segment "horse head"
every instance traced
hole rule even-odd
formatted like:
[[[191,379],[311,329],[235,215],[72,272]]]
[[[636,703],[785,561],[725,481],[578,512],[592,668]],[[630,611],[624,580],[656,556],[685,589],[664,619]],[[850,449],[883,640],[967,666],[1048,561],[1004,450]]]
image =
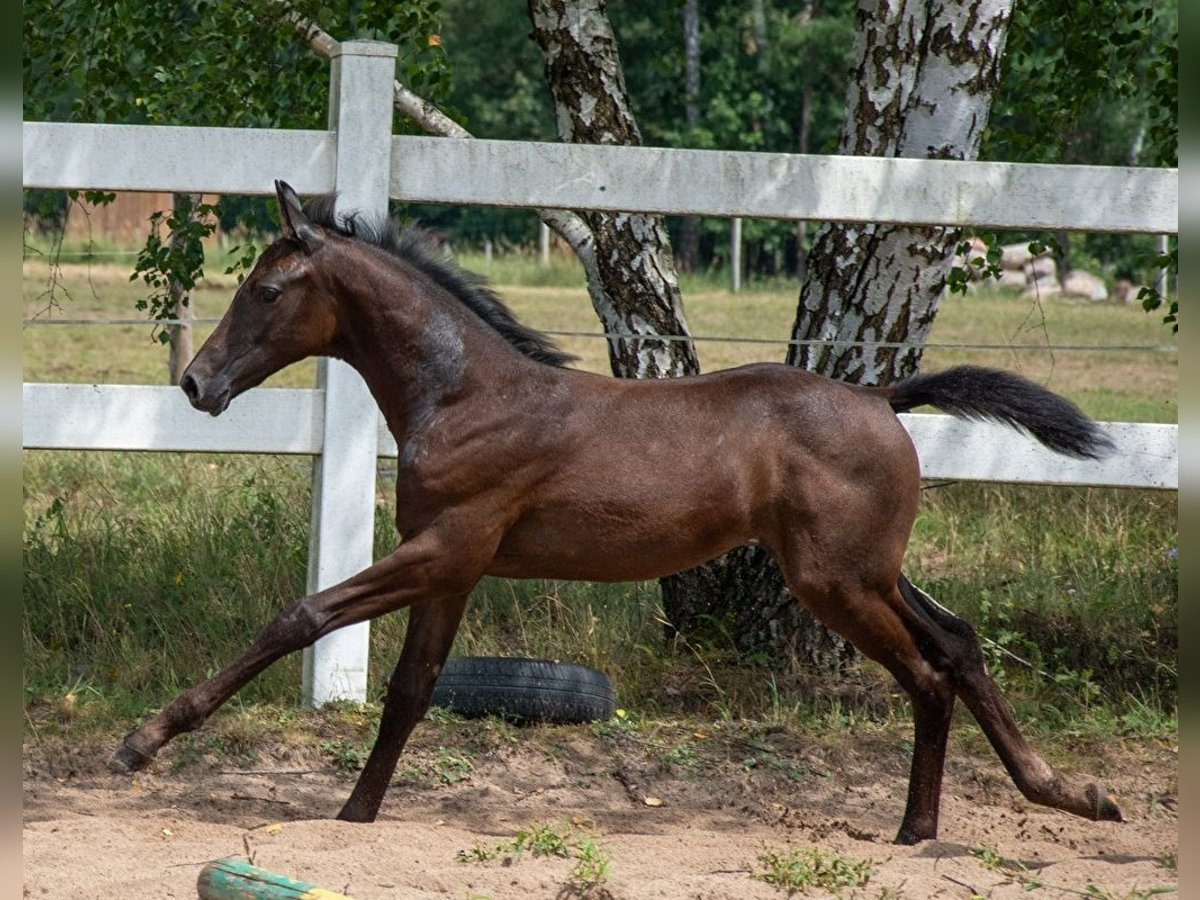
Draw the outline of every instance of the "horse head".
[[[306,216],[294,190],[283,181],[275,181],[283,229],[281,238],[265,249],[255,266],[239,287],[225,315],[186,370],[179,384],[194,407],[215,416],[223,412],[235,397],[290,364],[310,356],[325,354],[333,341],[337,326],[336,300],[320,265],[329,243],[329,235]]]

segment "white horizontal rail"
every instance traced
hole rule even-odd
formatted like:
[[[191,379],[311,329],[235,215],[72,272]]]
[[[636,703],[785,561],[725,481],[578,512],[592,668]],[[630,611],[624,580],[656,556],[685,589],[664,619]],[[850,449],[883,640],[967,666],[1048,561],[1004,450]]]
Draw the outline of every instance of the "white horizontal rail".
[[[334,190],[335,133],[322,131],[25,122],[23,128],[23,181],[25,188],[247,194],[274,194],[274,179],[287,180],[300,194],[319,194]]]
[[[393,136],[390,195],[397,200],[459,204],[565,208],[851,222],[910,223],[1049,230],[1174,233],[1178,230],[1178,170],[1172,169],[1047,165],[713,151]],[[334,132],[26,122],[22,131],[25,187],[269,194],[275,178],[287,179],[302,195],[332,190],[336,152]]]
[[[244,393],[217,419],[192,409],[180,389],[167,387],[52,384],[24,384],[24,444],[25,448],[295,454],[319,454],[322,450],[323,392],[311,389],[259,388]],[[1100,462],[1075,460],[1053,453],[1031,439],[1004,426],[966,421],[943,415],[906,414],[899,417],[914,439],[921,461],[923,478],[1046,484],[1065,484],[1172,489],[1178,488],[1178,430],[1177,425],[1106,423],[1102,426],[1115,445],[1115,452]],[[379,457],[396,458],[396,442],[379,417]]]
[[[924,414],[903,414],[899,416],[917,446],[923,478],[969,481],[1178,489],[1178,425],[1167,424],[1101,423],[1104,431],[1114,444],[1114,451],[1102,460],[1079,460],[1057,454],[1022,433],[995,423],[969,421],[946,415]]]
[[[23,388],[23,444],[24,448],[296,454],[316,454],[321,452],[324,405],[323,392],[311,389],[256,389],[243,394],[218,419],[193,409],[180,389],[172,387],[87,384],[24,383]]]
[[[394,199],[455,204],[574,208],[845,222],[905,223],[1116,232],[1176,233],[1178,229],[1178,171],[1165,169],[1024,164],[916,159],[826,156],[594,145],[581,145],[394,136],[391,193]]]

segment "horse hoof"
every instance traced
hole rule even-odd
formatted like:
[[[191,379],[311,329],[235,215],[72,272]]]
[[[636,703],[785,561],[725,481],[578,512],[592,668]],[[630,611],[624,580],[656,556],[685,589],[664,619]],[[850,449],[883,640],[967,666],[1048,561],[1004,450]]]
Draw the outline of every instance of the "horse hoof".
[[[126,744],[122,744],[109,760],[108,767],[111,772],[124,775],[132,774],[143,769],[150,764],[151,758],[131,748]]]
[[[1125,822],[1124,817],[1116,803],[1114,797],[1093,784],[1088,786],[1087,795],[1093,806],[1093,819],[1097,821]]]
[[[366,824],[373,823],[377,815],[377,810],[373,811],[361,808],[348,802],[342,808],[336,816],[337,820],[348,822]]]
[[[929,834],[919,834],[906,828],[902,828],[894,839],[893,843],[900,846],[913,846],[927,840],[936,839],[936,832]]]

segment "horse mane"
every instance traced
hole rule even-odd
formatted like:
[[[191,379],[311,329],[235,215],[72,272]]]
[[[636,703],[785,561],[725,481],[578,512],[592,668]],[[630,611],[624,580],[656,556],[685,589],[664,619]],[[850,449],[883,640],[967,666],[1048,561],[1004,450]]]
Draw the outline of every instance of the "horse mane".
[[[521,353],[539,362],[554,366],[563,366],[577,358],[557,348],[551,337],[520,323],[483,277],[463,269],[440,253],[435,247],[424,230],[414,227],[400,229],[387,217],[372,219],[355,212],[345,215],[335,214],[336,194],[326,194],[311,199],[304,204],[303,211],[312,223],[342,235],[375,247],[413,266],[457,299]]]

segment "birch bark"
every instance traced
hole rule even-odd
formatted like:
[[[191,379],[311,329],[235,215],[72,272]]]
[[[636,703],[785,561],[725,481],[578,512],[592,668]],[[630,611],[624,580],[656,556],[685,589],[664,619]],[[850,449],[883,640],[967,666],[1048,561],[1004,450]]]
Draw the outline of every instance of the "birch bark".
[[[660,340],[657,335],[688,336],[671,244],[661,217],[631,213],[583,212],[579,216],[587,223],[594,243],[595,271],[589,272],[589,295],[606,332],[617,336],[609,338],[609,356],[613,374],[619,377],[670,377],[697,373],[700,367],[691,340]],[[603,0],[528,0],[534,38],[544,53],[546,80],[552,94],[560,136],[566,141],[580,143],[639,145],[642,139],[630,107],[617,49]]]

